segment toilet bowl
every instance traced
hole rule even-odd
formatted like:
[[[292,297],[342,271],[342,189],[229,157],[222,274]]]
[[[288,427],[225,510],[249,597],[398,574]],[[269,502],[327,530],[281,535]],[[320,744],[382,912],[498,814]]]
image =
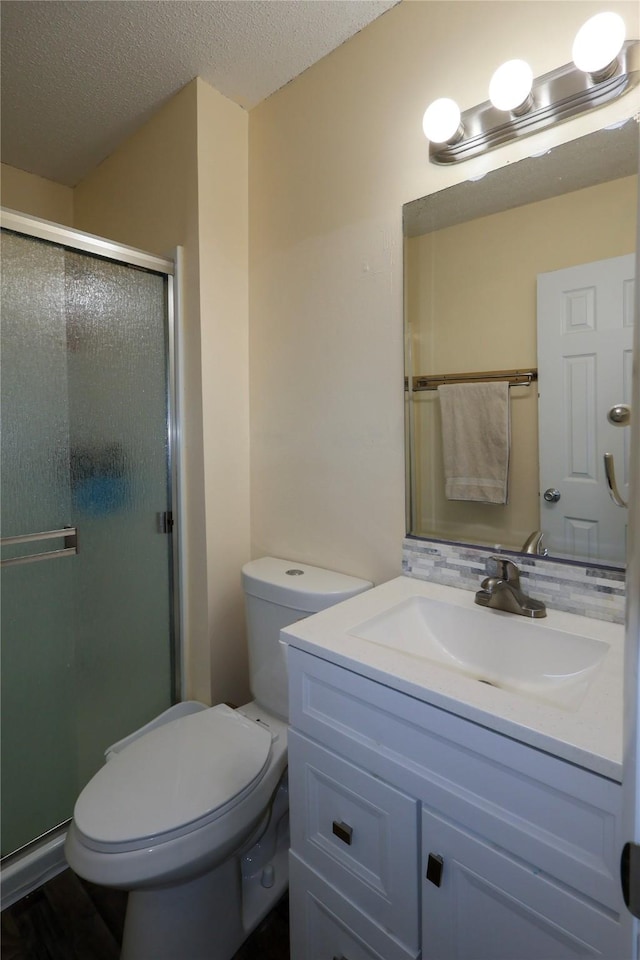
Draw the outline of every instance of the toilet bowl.
[[[247,936],[286,891],[288,880],[287,702],[286,667],[278,633],[282,627],[372,586],[369,582],[309,566],[264,557],[242,568],[247,610],[251,684],[255,700],[236,710],[223,704],[208,708],[200,705],[186,715],[155,724],[130,738],[124,747],[108,751],[108,760],[79,795],[64,847],[72,870],[93,883],[129,890],[121,960],[229,960]]]

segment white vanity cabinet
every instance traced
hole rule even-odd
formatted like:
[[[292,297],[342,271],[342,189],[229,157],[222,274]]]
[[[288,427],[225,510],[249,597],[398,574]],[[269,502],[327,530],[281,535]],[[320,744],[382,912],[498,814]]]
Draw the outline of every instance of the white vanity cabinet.
[[[621,788],[618,783],[529,746],[300,649],[289,646],[290,706],[289,776],[291,833],[291,960],[553,960],[587,957],[627,960],[631,918],[623,904],[618,875]]]

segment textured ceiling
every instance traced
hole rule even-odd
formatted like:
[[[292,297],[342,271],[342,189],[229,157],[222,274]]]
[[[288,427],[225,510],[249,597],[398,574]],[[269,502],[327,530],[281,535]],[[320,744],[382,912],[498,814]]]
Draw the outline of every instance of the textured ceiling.
[[[252,107],[308,68],[398,2],[394,0],[69,0],[2,0],[0,7],[1,26],[2,162],[72,187],[190,80],[199,75],[225,96],[244,107]]]

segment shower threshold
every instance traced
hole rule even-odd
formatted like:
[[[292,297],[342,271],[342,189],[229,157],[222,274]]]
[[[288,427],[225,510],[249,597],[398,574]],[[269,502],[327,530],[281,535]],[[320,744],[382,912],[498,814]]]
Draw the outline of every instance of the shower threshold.
[[[37,839],[4,858],[0,861],[1,881],[0,909],[4,910],[60,873],[67,867],[64,851],[64,843],[69,821],[66,821]]]

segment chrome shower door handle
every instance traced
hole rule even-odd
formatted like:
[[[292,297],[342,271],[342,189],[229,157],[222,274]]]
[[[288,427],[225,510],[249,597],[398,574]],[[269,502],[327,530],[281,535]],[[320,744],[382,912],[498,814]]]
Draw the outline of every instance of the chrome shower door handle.
[[[614,503],[618,506],[624,508],[628,506],[627,502],[623,499],[619,491],[616,480],[613,454],[609,453],[604,453],[604,460],[605,475],[610,496]]]
[[[49,540],[62,539],[64,544],[62,548],[45,552],[41,552],[0,560],[0,566],[20,565],[40,561],[78,555],[78,532],[76,527],[64,527],[64,528],[37,533],[3,538],[0,541],[1,546],[9,547]]]

